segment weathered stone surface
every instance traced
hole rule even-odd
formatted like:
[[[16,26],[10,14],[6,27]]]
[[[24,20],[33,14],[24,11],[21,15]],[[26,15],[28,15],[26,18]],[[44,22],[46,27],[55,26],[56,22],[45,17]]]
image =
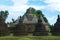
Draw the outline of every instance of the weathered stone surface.
[[[35,36],[39,36],[48,35],[48,33],[46,29],[45,24],[43,24],[41,19],[39,19],[37,24],[36,25],[35,31],[33,35]]]
[[[38,21],[37,17],[35,16],[37,15],[33,15],[31,11],[31,7],[29,11],[25,16],[18,18],[17,24],[18,23],[15,28],[14,33],[14,35],[17,34],[21,35],[28,34],[32,33],[32,35],[35,29],[36,24]],[[18,33],[18,31],[19,31],[19,32]]]
[[[37,17],[35,16],[37,15],[33,15],[31,11],[32,9],[30,7],[29,13],[26,14],[23,19],[23,23],[26,24],[36,24],[38,21]]]
[[[21,16],[19,22],[14,29],[13,34],[13,35],[17,36],[21,35],[19,36],[27,35],[27,32],[25,26],[22,22]]]
[[[53,25],[55,26],[51,27],[52,28],[51,33],[52,31],[52,35],[56,35],[57,37],[57,35],[60,36],[60,16],[58,14],[57,22]]]
[[[23,24],[25,24],[27,32],[28,32],[28,36],[30,33],[32,36],[35,29],[35,27],[38,21],[38,19],[36,15],[32,15],[34,14],[30,11],[33,9],[30,8],[29,12],[24,16],[23,20]]]
[[[35,15],[30,11],[33,9],[30,8],[29,12],[24,16],[23,17],[19,17],[17,21],[17,26],[16,24],[13,32],[14,35],[28,35],[26,34],[30,35],[29,34],[40,36],[41,35],[48,35],[47,30],[46,26],[47,27],[46,25],[48,24],[45,23],[43,18],[41,17],[39,20],[36,15]]]

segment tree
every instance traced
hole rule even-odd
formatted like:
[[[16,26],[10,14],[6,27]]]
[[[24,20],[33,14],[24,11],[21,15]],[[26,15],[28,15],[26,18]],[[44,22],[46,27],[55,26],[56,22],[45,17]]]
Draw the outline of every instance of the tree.
[[[22,16],[24,16],[30,12],[31,11],[31,12],[34,16],[36,14],[36,10],[33,8],[31,7],[27,9],[25,14]],[[30,9],[31,9],[31,10],[30,10]]]
[[[37,11],[36,15],[38,18],[39,20],[40,16],[44,17],[44,15],[43,15],[41,10],[37,10],[36,13]]]
[[[48,23],[48,20],[47,19],[43,14],[41,10],[37,10],[37,16],[39,19],[41,15],[42,16],[45,22]]]
[[[15,23],[16,21],[16,19],[15,21],[12,17],[12,22]]]
[[[7,10],[5,11],[0,11],[0,19],[5,22],[6,19],[8,15],[9,14]]]
[[[37,16],[38,20],[40,17],[41,16],[42,16],[45,22],[50,26],[50,25],[47,19],[44,15],[41,10],[35,10],[35,9],[31,7],[29,8],[28,8],[26,12],[23,16],[24,16],[28,13],[30,12],[28,11],[31,11],[32,14]],[[31,9],[32,10],[30,10],[30,9]]]
[[[8,11],[0,11],[0,36],[8,35],[8,28],[6,23],[5,22],[6,19],[8,15]]]
[[[41,15],[42,16],[44,20],[48,25],[50,27],[51,26],[48,21],[46,17],[44,15],[41,10],[37,10],[36,13],[37,11],[37,16],[39,19]]]

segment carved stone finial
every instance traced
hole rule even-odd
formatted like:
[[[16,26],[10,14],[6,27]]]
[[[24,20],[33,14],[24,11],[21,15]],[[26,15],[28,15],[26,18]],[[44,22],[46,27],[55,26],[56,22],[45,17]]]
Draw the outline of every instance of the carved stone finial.
[[[22,22],[22,17],[20,16],[19,22]]]
[[[59,18],[60,18],[59,14],[58,17]]]
[[[22,18],[20,15],[20,20]]]
[[[57,21],[60,21],[60,16],[58,14],[58,18]]]

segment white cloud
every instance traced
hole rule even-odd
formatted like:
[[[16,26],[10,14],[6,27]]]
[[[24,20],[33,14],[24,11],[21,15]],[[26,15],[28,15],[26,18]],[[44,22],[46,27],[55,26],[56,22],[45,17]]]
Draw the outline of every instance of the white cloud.
[[[41,10],[45,8],[45,6],[39,6],[33,5],[29,5],[29,7],[32,7],[36,9],[37,10]]]
[[[60,3],[60,0],[46,0],[43,2],[50,3]]]
[[[4,5],[0,5],[0,10],[7,10],[12,11],[10,10],[15,11],[22,11],[24,8],[24,10],[28,8],[28,5],[26,3],[29,1],[27,0],[12,0],[14,4],[15,5],[10,6]]]
[[[45,7],[43,6],[39,6],[31,5],[27,5],[28,1],[29,0],[12,0],[13,3],[15,3],[11,6],[4,5],[0,5],[0,10],[8,10],[9,11],[9,15],[7,19],[7,21],[11,21],[12,18],[17,19],[17,18],[19,15],[23,15],[25,12],[27,8],[32,7],[36,9],[43,9]]]
[[[45,10],[46,9],[50,11],[60,11],[60,0],[45,0],[44,2],[48,4],[49,5],[45,6]]]
[[[12,0],[14,3],[14,5],[20,5],[25,4],[26,5],[28,1],[29,0]]]
[[[50,17],[47,17],[48,20],[51,25],[55,23],[56,23],[57,17],[58,16],[54,16]]]
[[[27,0],[12,0],[14,4],[11,8],[12,9],[15,11],[22,11],[24,8],[24,10],[28,8],[27,2],[29,1]]]
[[[10,6],[4,5],[0,5],[0,10],[8,10],[9,11],[9,15],[7,19],[7,20],[11,21],[12,18],[16,19],[19,15],[22,15],[23,13],[24,12],[25,12],[28,7],[26,3],[29,1],[27,0],[12,0],[14,4],[15,5]],[[22,13],[22,14],[21,14],[21,13]]]
[[[44,8],[47,12],[51,12],[51,15],[53,12],[54,16],[51,17],[47,17],[47,18],[50,24],[54,24],[56,22],[57,19],[57,15],[55,14],[55,12],[58,14],[57,12],[60,12],[60,0],[45,0],[44,2],[47,3],[48,5],[45,6],[45,8]],[[56,15],[56,16],[55,16]]]
[[[43,9],[44,7],[45,6],[40,6],[30,5],[26,4],[28,3],[28,0],[12,0],[14,4],[15,5],[10,6],[2,5],[0,5],[0,10],[4,10],[15,11],[15,12],[18,11],[16,12],[21,11],[26,11],[27,8],[32,7],[36,9]]]
[[[60,1],[58,0],[45,0],[44,2],[48,4],[49,5],[43,6],[39,6],[31,5],[27,5],[28,1],[29,0],[12,0],[14,4],[15,5],[10,6],[2,5],[0,5],[0,10],[8,10],[9,12],[8,21],[12,19],[12,18],[16,19],[19,15],[23,15],[27,8],[32,7],[39,10],[41,9],[45,9],[49,11],[53,11],[51,12],[56,11],[60,11]],[[53,17],[48,18],[49,22],[51,23],[53,21],[57,20],[55,18],[55,16]],[[54,19],[55,19],[56,20],[54,20]]]

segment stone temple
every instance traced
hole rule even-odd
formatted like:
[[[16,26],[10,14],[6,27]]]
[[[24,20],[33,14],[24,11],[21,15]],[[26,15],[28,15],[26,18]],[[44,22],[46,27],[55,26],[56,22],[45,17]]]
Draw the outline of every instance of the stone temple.
[[[16,22],[18,24],[16,24],[13,32],[14,35],[29,35],[29,34],[35,35],[35,36],[41,35],[42,34],[42,35],[48,35],[48,33],[47,33],[47,24],[44,22],[44,20],[42,16],[40,17],[40,19],[38,19],[36,15],[33,15],[31,11],[32,9],[30,8],[29,12],[26,15],[22,17],[20,16]],[[41,34],[40,32],[42,32]],[[40,30],[41,30],[41,31]],[[39,31],[39,32],[38,32]],[[43,33],[43,34],[42,33]],[[38,35],[37,34],[38,34]]]
[[[52,36],[53,35],[60,36],[60,17],[59,14],[56,22],[54,25],[54,26],[51,27]]]
[[[36,25],[35,30],[33,35],[36,36],[44,36],[48,35],[48,27],[46,23],[44,21],[43,17],[41,16],[39,20],[38,18],[38,23]]]

